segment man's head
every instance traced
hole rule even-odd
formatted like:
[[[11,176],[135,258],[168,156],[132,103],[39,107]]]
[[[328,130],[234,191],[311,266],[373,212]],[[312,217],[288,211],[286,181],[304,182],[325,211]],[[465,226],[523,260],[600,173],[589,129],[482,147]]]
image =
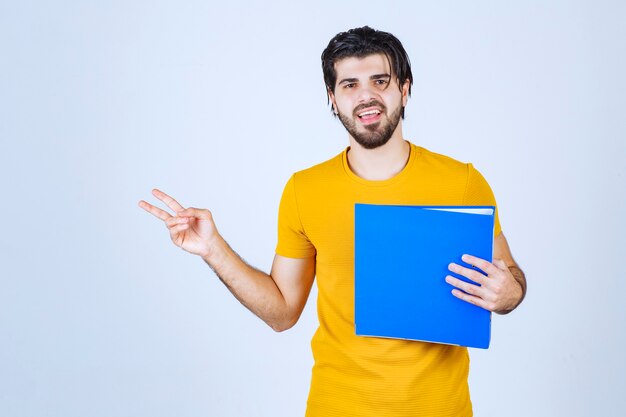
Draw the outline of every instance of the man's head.
[[[332,39],[322,54],[322,67],[329,100],[332,104],[334,114],[338,116],[353,138],[365,148],[371,149],[384,145],[395,131],[400,119],[404,117],[404,107],[410,94],[413,79],[407,54],[399,40],[390,33],[375,30],[366,26],[339,33]]]

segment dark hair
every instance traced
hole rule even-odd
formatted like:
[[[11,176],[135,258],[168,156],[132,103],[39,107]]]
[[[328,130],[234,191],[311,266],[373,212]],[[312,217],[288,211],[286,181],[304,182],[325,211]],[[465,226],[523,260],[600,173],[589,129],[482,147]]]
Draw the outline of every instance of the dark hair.
[[[398,84],[401,90],[405,82],[409,79],[409,96],[413,79],[409,58],[400,41],[393,34],[365,27],[351,29],[345,32],[341,32],[331,39],[328,45],[321,55],[323,74],[327,90],[334,93],[337,75],[334,66],[337,61],[350,57],[356,57],[360,58],[379,53],[386,56],[390,64],[393,73],[397,78]],[[404,119],[404,108],[401,115]]]

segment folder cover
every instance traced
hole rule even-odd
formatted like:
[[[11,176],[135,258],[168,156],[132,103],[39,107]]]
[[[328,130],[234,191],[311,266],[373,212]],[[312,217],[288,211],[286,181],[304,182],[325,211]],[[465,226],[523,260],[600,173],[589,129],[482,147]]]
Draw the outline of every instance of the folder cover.
[[[492,261],[495,206],[407,206],[355,204],[355,323],[356,335],[406,339],[481,348],[488,348],[490,340],[491,315],[489,311],[459,299],[452,295],[452,286],[445,282],[445,277],[449,274],[468,282],[473,282],[448,270],[449,263],[453,262],[468,267],[461,259],[462,254],[468,254]]]

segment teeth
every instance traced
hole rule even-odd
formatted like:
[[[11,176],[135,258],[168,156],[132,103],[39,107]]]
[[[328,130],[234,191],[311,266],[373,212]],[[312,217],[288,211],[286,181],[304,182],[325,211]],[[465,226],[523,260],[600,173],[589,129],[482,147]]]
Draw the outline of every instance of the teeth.
[[[361,117],[374,114],[380,114],[380,111],[376,110],[372,110],[370,111],[369,111],[359,114],[359,117]]]

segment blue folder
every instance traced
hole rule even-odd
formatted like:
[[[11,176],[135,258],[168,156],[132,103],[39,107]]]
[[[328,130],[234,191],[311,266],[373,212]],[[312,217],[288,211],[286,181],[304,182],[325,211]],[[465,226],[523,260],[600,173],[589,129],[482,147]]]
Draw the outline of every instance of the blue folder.
[[[468,206],[402,206],[355,204],[355,326],[357,335],[415,340],[482,348],[488,348],[490,340],[491,313],[487,310],[461,300],[452,295],[452,286],[445,282],[446,275],[452,275],[469,282],[469,280],[448,270],[448,266],[451,262],[470,267],[461,260],[462,254],[469,254],[492,261],[495,206]]]

